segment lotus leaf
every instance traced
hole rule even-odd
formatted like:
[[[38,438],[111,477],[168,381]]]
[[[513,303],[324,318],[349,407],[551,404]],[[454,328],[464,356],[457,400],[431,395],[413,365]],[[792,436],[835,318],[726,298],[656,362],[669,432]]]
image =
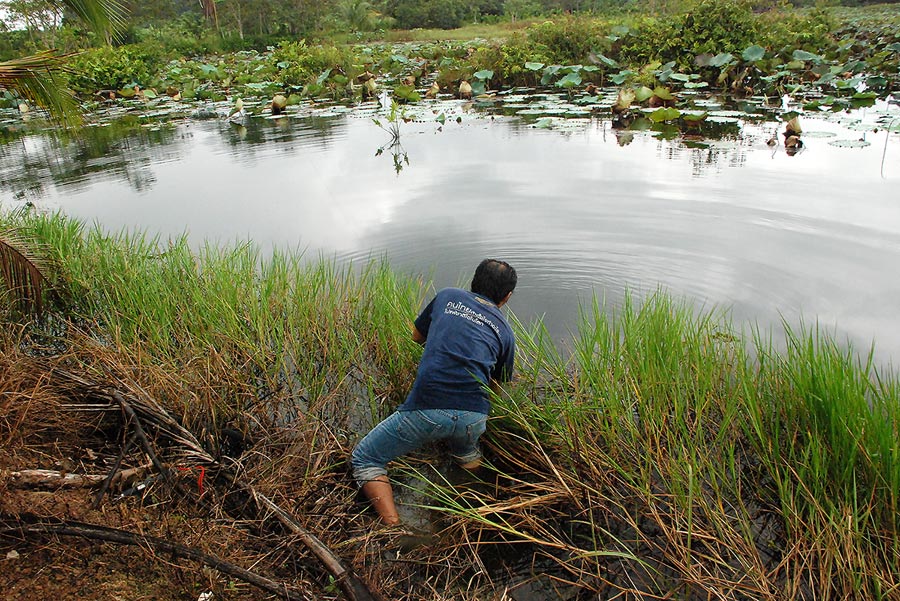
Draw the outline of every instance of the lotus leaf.
[[[708,114],[706,111],[698,113],[682,113],[681,117],[685,121],[691,123],[697,123],[703,121],[707,118]]]
[[[648,115],[651,120],[658,123],[678,119],[681,115],[680,111],[672,107],[660,108]]]
[[[615,84],[620,85],[626,81],[629,78],[637,74],[633,71],[629,70],[625,70],[614,75],[610,76],[610,80]]]
[[[670,79],[677,81],[683,82],[687,82],[690,81],[690,77],[687,75],[679,73],[672,73],[670,77]]]
[[[592,55],[596,62],[602,63],[608,67],[612,68],[616,68],[620,65],[613,59],[607,57],[601,53],[594,51]]]
[[[562,66],[556,65],[550,65],[545,68],[542,77],[541,81],[541,85],[547,85],[551,82],[553,78],[560,70]]]
[[[721,53],[711,58],[708,63],[712,67],[720,67],[725,66],[729,64],[734,61],[734,56],[730,53]]]
[[[557,81],[555,85],[558,87],[567,88],[572,88],[581,85],[582,81],[582,78],[579,73],[575,72],[571,72],[564,76],[564,77]]]
[[[330,75],[332,70],[329,68],[323,72],[317,77],[316,81],[316,85],[320,86],[327,80]]]
[[[536,62],[526,62],[524,66],[527,69],[531,71],[538,71],[544,68],[544,63]]]
[[[489,80],[494,77],[494,72],[491,70],[481,70],[474,73],[473,77],[480,81]]]
[[[802,50],[798,49],[793,51],[792,56],[793,61],[806,61],[819,62],[823,61],[821,56]]]
[[[688,82],[684,84],[684,87],[689,89],[704,88],[708,86],[708,82]]]
[[[900,53],[900,42],[894,42],[885,47],[887,48],[885,49],[898,53]]]
[[[653,95],[662,100],[667,101],[675,100],[674,96],[669,89],[664,87],[658,86],[653,91]]]
[[[649,88],[645,86],[638,87],[634,91],[634,99],[638,102],[642,103],[648,100],[653,96],[654,92]]]
[[[751,45],[743,51],[742,56],[743,60],[747,62],[755,62],[761,60],[765,55],[765,50],[762,46],[756,45]]]

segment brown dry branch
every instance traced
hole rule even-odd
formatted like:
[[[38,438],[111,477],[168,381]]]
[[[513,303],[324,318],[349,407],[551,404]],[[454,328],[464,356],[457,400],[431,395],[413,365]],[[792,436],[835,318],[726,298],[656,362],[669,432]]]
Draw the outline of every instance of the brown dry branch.
[[[124,470],[115,470],[108,476],[96,474],[87,474],[69,473],[55,470],[37,469],[31,469],[12,471],[6,471],[0,470],[0,478],[9,478],[11,486],[16,487],[60,488],[65,487],[86,487],[90,488],[102,486],[107,480],[111,484],[140,477],[147,471],[147,466],[143,466]]]
[[[65,370],[55,370],[54,375],[65,381],[65,386],[81,385],[93,400],[107,399],[121,407],[127,417],[126,424],[132,426],[137,439],[159,473],[178,489],[182,496],[189,496],[188,492],[177,482],[171,471],[159,458],[141,423],[146,422],[155,430],[156,434],[175,446],[182,456],[192,462],[217,472],[218,476],[243,492],[254,501],[261,515],[274,515],[278,522],[297,537],[307,547],[333,578],[335,582],[351,601],[376,601],[382,598],[368,587],[354,571],[286,511],[254,487],[242,481],[204,449],[195,436],[184,428],[157,402],[151,398],[137,385],[135,393],[125,393],[107,388]]]
[[[279,597],[291,601],[309,601],[309,598],[298,592],[288,589],[285,585],[193,548],[163,539],[96,525],[72,521],[50,521],[32,516],[19,515],[12,520],[7,516],[0,517],[0,536],[22,538],[31,536],[50,535],[71,536],[150,548],[152,551],[169,553],[174,557],[190,559],[229,575],[240,579]]]

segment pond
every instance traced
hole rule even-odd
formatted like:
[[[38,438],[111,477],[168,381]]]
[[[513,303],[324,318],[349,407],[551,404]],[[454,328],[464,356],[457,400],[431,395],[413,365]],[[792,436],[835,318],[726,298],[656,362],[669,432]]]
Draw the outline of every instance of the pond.
[[[801,114],[803,148],[794,154],[783,146],[784,123],[773,118],[769,99],[752,99],[737,109],[704,100],[708,116],[699,135],[640,119],[626,130],[561,95],[524,96],[514,92],[488,102],[470,103],[449,98],[419,105],[391,123],[388,110],[375,101],[354,107],[304,105],[277,119],[261,112],[236,124],[219,117],[207,120],[180,118],[148,123],[127,108],[112,109],[102,123],[75,135],[25,127],[7,115],[0,117],[0,206],[7,209],[30,203],[42,210],[57,210],[111,230],[139,228],[166,238],[186,234],[193,243],[251,240],[264,248],[301,248],[310,259],[322,255],[358,263],[386,256],[396,269],[433,278],[437,286],[465,284],[479,259],[489,256],[506,259],[518,269],[521,283],[509,307],[525,323],[540,319],[563,348],[578,323],[579,307],[595,295],[614,308],[628,289],[642,296],[661,288],[699,307],[727,309],[737,325],[779,329],[782,318],[791,324],[816,323],[866,353],[874,340],[877,360],[885,365],[900,356],[897,299],[900,295],[900,136],[890,130],[900,109],[886,102],[848,112]],[[210,108],[224,114],[228,104]],[[400,134],[393,145],[391,128]]]

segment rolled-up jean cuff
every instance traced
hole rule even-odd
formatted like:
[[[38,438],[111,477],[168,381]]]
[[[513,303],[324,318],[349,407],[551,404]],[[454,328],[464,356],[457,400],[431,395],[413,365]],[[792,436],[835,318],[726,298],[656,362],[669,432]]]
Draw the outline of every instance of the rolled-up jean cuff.
[[[470,453],[463,455],[450,455],[453,461],[460,465],[467,464],[481,459],[483,455],[477,448],[476,450]]]
[[[354,469],[353,476],[359,487],[361,487],[370,481],[376,480],[379,476],[383,476],[387,475],[387,471],[385,468],[377,467],[362,467],[364,468]]]

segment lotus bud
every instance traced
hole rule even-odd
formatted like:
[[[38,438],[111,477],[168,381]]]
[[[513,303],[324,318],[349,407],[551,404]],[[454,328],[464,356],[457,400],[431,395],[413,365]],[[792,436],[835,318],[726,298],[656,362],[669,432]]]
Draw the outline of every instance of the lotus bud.
[[[280,94],[278,94],[273,97],[271,104],[271,110],[273,115],[278,115],[282,113],[285,109],[287,105],[287,98]]]
[[[636,95],[634,90],[630,88],[621,88],[618,93],[617,100],[611,109],[615,113],[622,113],[628,111],[632,103],[634,102]]]
[[[429,89],[425,94],[425,98],[432,98],[430,99],[436,98],[440,91],[440,87],[438,83],[434,82]]]
[[[459,85],[459,97],[465,99],[471,99],[473,90],[471,85],[467,81],[463,80]]]
[[[363,98],[370,97],[375,97],[377,94],[377,85],[374,77],[365,80],[363,87]]]

